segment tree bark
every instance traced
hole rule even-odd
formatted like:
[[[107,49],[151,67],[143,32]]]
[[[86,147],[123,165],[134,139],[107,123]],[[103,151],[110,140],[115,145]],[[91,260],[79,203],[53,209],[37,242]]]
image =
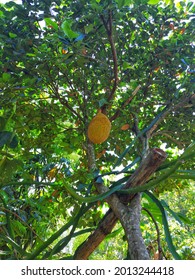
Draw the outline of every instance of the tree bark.
[[[139,193],[135,195],[131,201],[129,206],[127,206],[127,209],[123,216],[119,219],[125,231],[126,236],[128,244],[128,254],[130,259],[135,260],[148,260],[150,259],[149,254],[145,245],[140,228],[141,202],[141,194]]]
[[[149,256],[145,246],[144,241],[141,234],[140,227],[140,215],[141,209],[140,198],[140,194],[132,195],[122,195],[121,194],[119,198],[116,194],[113,194],[106,199],[106,200],[111,208],[109,210],[104,217],[100,222],[98,227],[78,249],[75,254],[74,259],[87,259],[89,256],[108,234],[111,232],[117,221],[119,219],[125,231],[128,243],[128,247],[129,253],[131,259],[149,259]],[[166,158],[166,154],[162,149],[155,148],[150,150],[146,157],[144,157],[140,165],[127,182],[124,188],[126,189],[131,188],[144,184],[157,169],[162,163]],[[96,187],[99,193],[103,193],[109,189],[102,184],[96,184]],[[128,204],[130,200],[130,206]]]
[[[98,227],[78,248],[75,253],[74,258],[74,259],[83,260],[87,260],[90,255],[95,250],[108,234],[112,232],[112,230],[116,224],[118,220],[118,219],[114,213],[111,209],[109,209],[102,219],[98,226]]]

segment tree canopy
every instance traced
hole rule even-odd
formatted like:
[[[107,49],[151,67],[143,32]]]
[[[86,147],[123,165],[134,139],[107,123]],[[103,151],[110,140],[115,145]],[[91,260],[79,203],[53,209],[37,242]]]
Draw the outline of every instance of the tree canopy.
[[[0,173],[0,233],[1,259],[68,259],[81,258],[84,246],[88,247],[88,239],[92,240],[87,258],[100,259],[106,258],[110,259],[141,258],[131,251],[132,241],[126,220],[130,220],[130,226],[136,225],[141,231],[140,240],[138,251],[145,247],[146,258],[169,259],[195,259],[193,248],[194,199],[195,113],[194,107],[195,69],[194,46],[195,36],[194,5],[191,1],[121,0],[95,0],[79,1],[59,0],[51,1],[23,0],[21,5],[12,1],[0,5]],[[100,111],[108,117],[111,123],[111,132],[108,139],[100,144],[94,144],[89,141],[87,131],[90,121]],[[103,226],[105,231],[101,238],[98,237]],[[101,227],[105,220],[111,222],[109,230],[107,222]],[[99,241],[93,248],[94,240]]]

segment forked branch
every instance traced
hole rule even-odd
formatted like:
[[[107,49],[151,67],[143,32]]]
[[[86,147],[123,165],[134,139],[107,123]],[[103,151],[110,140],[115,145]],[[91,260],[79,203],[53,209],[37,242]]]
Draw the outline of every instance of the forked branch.
[[[139,223],[140,207],[139,196],[132,195],[130,196],[126,195],[124,196],[118,197],[114,194],[107,198],[108,204],[112,207],[112,211],[110,208],[104,217],[100,222],[98,227],[78,249],[75,254],[74,259],[87,259],[89,256],[98,246],[104,239],[106,235],[110,233],[116,224],[117,220],[119,219],[123,226],[128,237],[129,249],[130,254],[137,258],[142,258],[145,256],[147,259],[147,254],[144,250],[141,252],[141,256],[137,256],[137,252],[138,248],[134,246],[136,240],[136,236],[138,237],[140,244],[144,247],[139,228]],[[144,184],[162,163],[166,158],[165,152],[156,148],[151,150],[147,157],[143,159],[143,160],[138,168],[130,178],[127,182],[126,187],[131,188]],[[98,189],[99,192],[104,192],[105,188],[103,185],[99,184]],[[134,198],[134,202],[129,204],[131,206],[125,205]],[[133,215],[131,217],[132,213],[136,214],[136,222]],[[135,222],[137,223],[135,227],[136,230],[133,230]],[[131,234],[133,234],[133,239]]]

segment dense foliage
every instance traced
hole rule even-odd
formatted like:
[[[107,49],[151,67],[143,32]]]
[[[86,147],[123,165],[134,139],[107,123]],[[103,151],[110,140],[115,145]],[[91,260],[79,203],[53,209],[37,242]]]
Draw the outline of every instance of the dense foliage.
[[[194,223],[194,181],[195,177],[194,164],[195,147],[194,143],[195,129],[194,115],[195,61],[194,57],[195,25],[194,17],[195,9],[193,2],[181,1],[176,4],[170,1],[125,0],[51,1],[22,0],[22,6],[11,1],[4,5],[0,5],[0,148],[0,226],[1,259],[47,259],[72,258],[76,249],[97,226],[107,208],[103,198],[92,199],[98,195],[93,183],[98,174],[105,174],[101,179],[109,187],[112,182],[128,177],[135,170],[148,147],[158,147],[163,149],[169,154],[166,161],[151,179],[156,180],[169,172],[169,175],[151,187],[152,198],[144,192],[142,202],[143,206],[141,228],[151,258],[158,258],[159,248],[162,248],[164,258],[173,259],[172,252],[176,249],[182,259],[194,259],[193,245]],[[111,136],[104,143],[95,145],[96,171],[91,168],[89,155],[87,149],[87,129],[90,121],[100,108],[112,122]],[[96,259],[125,259],[127,254],[125,237],[120,223],[90,257]],[[165,223],[168,219],[168,229]],[[81,199],[89,196],[88,200]]]

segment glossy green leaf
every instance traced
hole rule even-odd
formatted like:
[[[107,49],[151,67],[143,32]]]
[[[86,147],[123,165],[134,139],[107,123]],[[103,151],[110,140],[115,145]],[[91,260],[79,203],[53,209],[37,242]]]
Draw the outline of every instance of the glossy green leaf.
[[[75,32],[71,29],[72,23],[70,20],[66,20],[62,23],[61,27],[67,37],[71,39],[77,38],[79,35],[79,34]]]

